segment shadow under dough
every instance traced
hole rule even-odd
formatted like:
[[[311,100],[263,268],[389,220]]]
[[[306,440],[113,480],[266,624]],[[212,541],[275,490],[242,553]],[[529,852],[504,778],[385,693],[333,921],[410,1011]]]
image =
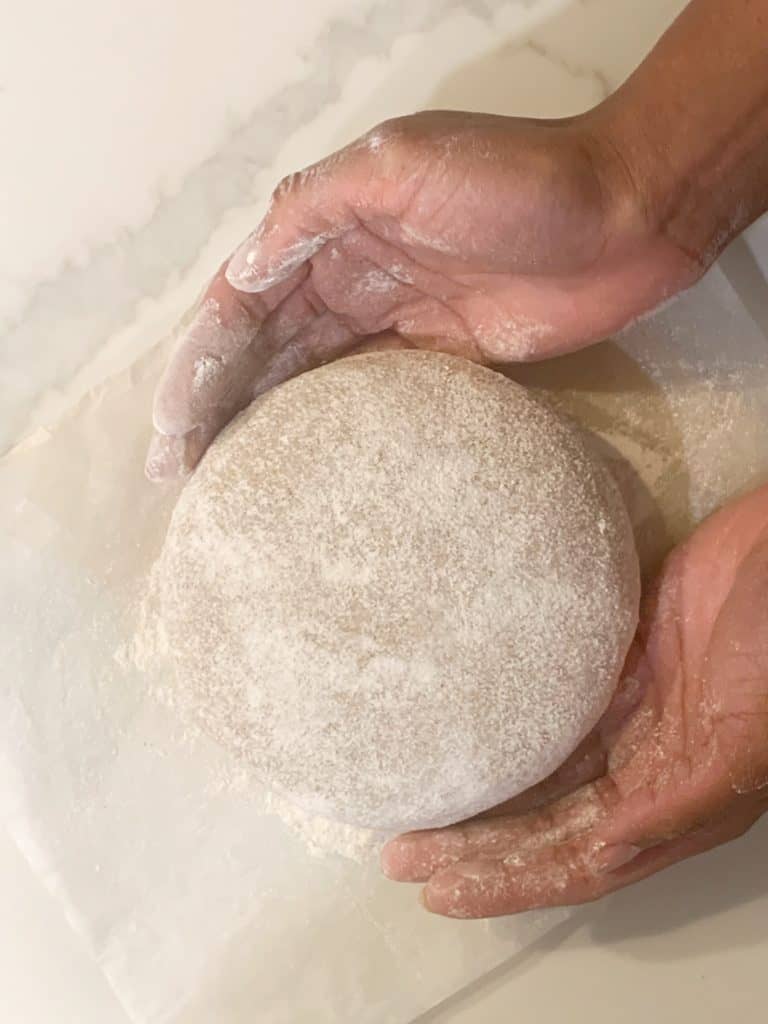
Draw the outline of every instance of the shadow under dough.
[[[733,949],[760,945],[768,940],[768,879],[765,868],[765,853],[768,842],[768,819],[762,818],[747,836],[670,868],[639,884],[621,891],[586,911],[591,942],[613,944],[634,938],[653,937],[655,942],[632,947],[633,955],[649,962],[669,962],[724,948]],[[729,911],[760,900],[765,904],[765,913],[724,914]],[[706,921],[718,917],[717,928],[706,926]],[[684,942],[679,936],[684,929]]]

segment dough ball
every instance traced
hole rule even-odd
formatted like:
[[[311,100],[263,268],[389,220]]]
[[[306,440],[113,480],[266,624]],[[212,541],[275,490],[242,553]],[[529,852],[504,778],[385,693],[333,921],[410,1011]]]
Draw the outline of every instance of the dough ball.
[[[618,490],[582,432],[528,392],[495,372],[458,358],[420,351],[349,357],[297,378],[255,400],[214,443],[177,502],[160,567],[162,611],[175,668],[205,730],[250,764],[256,777],[309,812],[372,828],[398,830],[445,825],[484,810],[542,780],[568,756],[607,707],[636,626],[639,583],[633,536]]]

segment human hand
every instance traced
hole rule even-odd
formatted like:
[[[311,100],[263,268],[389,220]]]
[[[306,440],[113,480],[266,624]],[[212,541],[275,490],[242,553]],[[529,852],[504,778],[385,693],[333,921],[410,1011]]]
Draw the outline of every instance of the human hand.
[[[146,466],[150,478],[171,478],[192,468],[216,433],[256,395],[292,376],[361,347],[384,331],[396,331],[400,345],[437,348],[489,364],[538,359],[582,346],[621,327],[692,282],[703,268],[658,232],[604,118],[595,113],[563,121],[538,121],[459,112],[427,112],[383,124],[350,146],[278,185],[265,220],[214,278],[180,339],[156,394],[154,413],[155,434]]]
[[[538,786],[485,816],[444,829],[412,833],[389,842],[382,853],[383,870],[391,879],[427,883],[421,898],[428,910],[451,917],[470,918],[510,914],[538,907],[584,903],[647,877],[661,869],[742,835],[768,808],[768,486],[717,512],[671,555],[645,601],[641,624],[617,697],[600,725],[561,769]]]

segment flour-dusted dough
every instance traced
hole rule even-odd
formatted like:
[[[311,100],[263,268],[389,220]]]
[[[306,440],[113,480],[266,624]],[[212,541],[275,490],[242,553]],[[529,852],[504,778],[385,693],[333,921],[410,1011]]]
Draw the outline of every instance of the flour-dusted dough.
[[[400,351],[347,358],[299,377],[257,399],[213,445],[177,502],[160,567],[163,617],[179,681],[205,729],[250,764],[256,776],[309,811],[373,828],[402,829],[442,825],[472,815],[538,782],[561,763],[598,719],[610,698],[636,625],[639,582],[633,537],[617,488],[580,431],[522,388],[489,370],[452,356]]]

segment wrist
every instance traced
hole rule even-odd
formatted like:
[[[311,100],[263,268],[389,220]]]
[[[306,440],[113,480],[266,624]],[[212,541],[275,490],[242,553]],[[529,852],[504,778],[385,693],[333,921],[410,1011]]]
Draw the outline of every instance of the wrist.
[[[634,246],[637,242],[654,237],[658,233],[660,221],[656,199],[656,189],[651,185],[650,168],[636,139],[631,138],[624,130],[624,125],[603,104],[580,116],[580,127],[590,149],[593,163],[600,184],[603,201],[606,237],[611,247],[621,247],[628,243]]]
[[[714,158],[713,143],[709,153],[702,152],[682,118],[676,137],[662,121],[654,125],[630,100],[619,93],[592,112],[595,128],[605,148],[612,156],[613,176],[624,180],[616,207],[616,216],[620,223],[628,220],[651,242],[670,247],[701,273],[706,270],[725,247],[750,221],[744,217],[747,206],[740,202],[722,162]]]
[[[576,129],[581,149],[587,152],[602,198],[603,247],[601,256],[626,275],[636,297],[637,313],[649,311],[694,284],[701,276],[707,265],[705,253],[691,242],[686,222],[678,218],[668,218],[664,198],[669,192],[664,161],[656,159],[653,148],[636,129],[636,123],[621,110],[612,109],[605,103],[571,122],[570,129]]]
[[[730,241],[768,208],[768,62],[764,43],[768,14],[768,0],[694,0],[627,82],[587,117],[630,181],[636,209],[640,211],[649,237],[672,247],[701,271],[710,265]]]

